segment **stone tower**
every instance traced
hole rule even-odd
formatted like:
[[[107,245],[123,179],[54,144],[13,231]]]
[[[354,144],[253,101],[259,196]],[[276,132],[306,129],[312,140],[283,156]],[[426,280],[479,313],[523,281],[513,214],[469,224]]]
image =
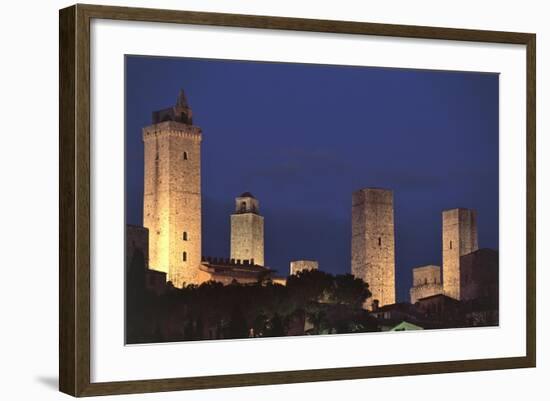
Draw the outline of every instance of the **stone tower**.
[[[264,266],[264,218],[259,213],[259,202],[251,193],[246,192],[235,199],[236,204],[235,213],[231,215],[231,239],[230,248],[231,259],[240,260],[253,260],[254,264]]]
[[[370,188],[366,188],[354,192],[352,196],[352,274],[368,283],[372,296],[365,303],[366,309],[372,309],[373,301],[377,300],[379,306],[395,303],[395,250],[393,200],[393,192],[390,190]]]
[[[319,266],[319,265],[318,261],[312,260],[296,260],[290,262],[290,275],[295,275],[299,272],[307,270],[318,270]]]
[[[443,211],[442,216],[443,282],[443,290],[444,294],[457,300],[461,300],[460,287],[460,257],[470,253],[478,249],[478,244],[476,214],[475,210],[460,208]]]
[[[151,268],[167,273],[167,279],[177,287],[182,287],[184,283],[199,283],[199,269],[201,258],[201,130],[192,124],[192,112],[188,105],[184,92],[180,91],[176,105],[153,113],[153,124],[143,128],[144,156],[144,197],[143,226],[149,229],[149,255]]]
[[[417,300],[427,297],[443,293],[441,278],[441,267],[434,265],[426,265],[413,268],[412,270],[413,274],[413,285],[410,289],[410,303],[415,304]]]

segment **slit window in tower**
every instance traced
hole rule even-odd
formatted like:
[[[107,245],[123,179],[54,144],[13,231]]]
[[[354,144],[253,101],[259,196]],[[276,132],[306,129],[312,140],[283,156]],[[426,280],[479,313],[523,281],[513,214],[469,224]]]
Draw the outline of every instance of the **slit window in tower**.
[[[182,237],[183,241],[187,241],[188,240],[188,236],[187,232],[183,232],[183,233]]]
[[[381,237],[379,237],[378,240],[378,246],[381,246]]]
[[[186,151],[184,151],[183,154],[183,160],[188,160],[188,155]]]
[[[187,260],[187,253],[184,251],[182,255],[182,259],[185,263]]]

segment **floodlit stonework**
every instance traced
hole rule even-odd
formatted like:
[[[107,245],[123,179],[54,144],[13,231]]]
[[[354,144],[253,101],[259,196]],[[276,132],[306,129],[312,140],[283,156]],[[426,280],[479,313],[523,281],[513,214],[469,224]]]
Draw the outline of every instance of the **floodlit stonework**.
[[[448,210],[442,212],[442,238],[443,260],[443,288],[444,294],[454,299],[461,300],[460,281],[460,257],[478,250],[478,243],[476,214],[475,210],[460,208]]]
[[[366,188],[354,192],[352,196],[352,255],[351,266],[352,274],[367,282],[372,295],[366,302],[365,307],[371,311],[373,302],[377,299],[379,307],[395,303],[395,249],[394,226],[393,191],[389,190],[373,188]]]
[[[318,261],[312,260],[297,260],[295,261],[291,261],[290,264],[290,275],[294,275],[301,271],[308,270],[316,270],[320,267]]]
[[[410,300],[411,304],[415,304],[417,300],[442,293],[443,291],[441,276],[441,267],[434,265],[428,265],[424,266],[420,266],[413,269],[413,286],[410,290]]]
[[[167,273],[167,279],[180,288],[183,284],[200,283],[199,270],[201,258],[201,128],[192,125],[192,113],[182,92],[180,92],[177,104],[173,107],[153,113],[153,124],[143,128],[144,156],[144,197],[143,226],[149,229],[149,265],[154,269]]]
[[[259,213],[259,201],[251,194],[247,192],[235,199],[235,211],[231,216],[231,238],[230,249],[231,259],[238,261],[248,261],[252,264],[264,266],[264,218]]]

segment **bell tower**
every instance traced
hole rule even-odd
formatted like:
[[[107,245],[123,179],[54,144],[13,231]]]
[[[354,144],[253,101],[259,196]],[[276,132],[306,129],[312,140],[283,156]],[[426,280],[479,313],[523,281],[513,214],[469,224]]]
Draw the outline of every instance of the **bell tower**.
[[[235,199],[235,211],[231,216],[231,243],[230,247],[231,259],[253,261],[254,264],[264,266],[264,218],[259,213],[259,202],[251,193],[245,192]]]
[[[149,265],[153,268],[167,273],[167,279],[176,287],[199,282],[199,268],[201,261],[201,142],[202,136],[200,128],[193,125],[192,112],[182,89],[174,106],[153,112],[151,125],[143,128],[144,156],[144,195],[143,226],[149,229]]]

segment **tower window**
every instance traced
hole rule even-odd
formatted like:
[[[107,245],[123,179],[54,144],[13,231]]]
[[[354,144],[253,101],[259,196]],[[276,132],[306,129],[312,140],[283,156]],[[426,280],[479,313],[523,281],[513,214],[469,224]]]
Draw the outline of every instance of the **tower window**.
[[[241,202],[241,210],[242,212],[246,211],[246,202],[242,201],[244,202]]]
[[[186,151],[184,151],[183,154],[183,160],[188,160],[188,155]]]
[[[451,247],[448,249],[452,249],[452,241],[451,240],[449,245]]]
[[[158,150],[156,151],[155,160],[159,160],[159,154]]]
[[[188,236],[187,232],[183,232],[183,233],[182,237],[183,241],[187,241],[188,240]]]
[[[185,263],[187,260],[187,252],[184,251],[182,254],[182,259]]]
[[[378,240],[378,246],[381,246],[381,237],[379,237]]]

